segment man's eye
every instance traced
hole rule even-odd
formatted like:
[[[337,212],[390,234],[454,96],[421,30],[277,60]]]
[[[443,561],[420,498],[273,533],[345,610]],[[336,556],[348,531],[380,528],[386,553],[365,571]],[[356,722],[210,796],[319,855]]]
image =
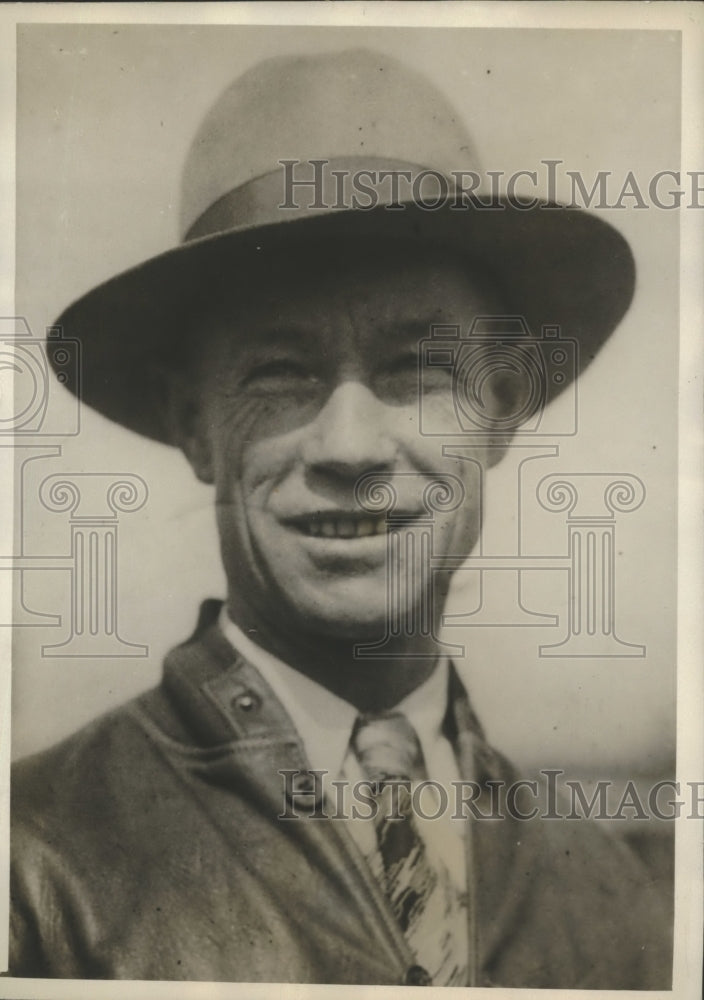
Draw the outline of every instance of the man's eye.
[[[390,374],[397,373],[401,375],[410,374],[416,375],[418,371],[418,355],[416,351],[403,354],[393,358],[388,367]]]
[[[416,398],[418,390],[418,356],[416,351],[410,351],[388,359],[376,373],[375,384],[377,392],[384,398],[398,402],[403,402]]]
[[[274,389],[280,389],[293,388],[297,386],[310,386],[318,381],[316,374],[302,363],[291,360],[275,360],[254,365],[247,374],[244,380],[245,385]]]

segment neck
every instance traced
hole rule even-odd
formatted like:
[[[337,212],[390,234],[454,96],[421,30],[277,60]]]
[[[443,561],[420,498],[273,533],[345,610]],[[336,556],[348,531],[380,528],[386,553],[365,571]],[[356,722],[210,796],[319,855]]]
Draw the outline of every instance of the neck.
[[[253,642],[354,706],[361,712],[385,711],[394,707],[431,675],[437,664],[439,652],[436,641],[432,636],[396,636],[385,646],[383,655],[365,659],[355,655],[354,647],[367,638],[351,639],[311,633],[280,619],[275,625],[258,614],[242,600],[241,596],[230,592],[227,602],[229,616]]]

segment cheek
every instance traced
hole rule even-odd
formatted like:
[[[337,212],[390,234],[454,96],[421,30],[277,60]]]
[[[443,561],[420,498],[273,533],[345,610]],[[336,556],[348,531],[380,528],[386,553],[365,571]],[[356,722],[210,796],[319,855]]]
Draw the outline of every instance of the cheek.
[[[484,483],[489,463],[486,448],[480,445],[468,444],[461,438],[447,438],[421,435],[416,427],[415,433],[405,435],[405,452],[410,465],[426,477],[449,475],[460,481],[464,498],[454,510],[443,512],[439,504],[433,512],[434,522],[434,546],[438,554],[468,555],[476,544],[481,529]],[[448,446],[455,454],[443,454],[443,446]]]
[[[221,505],[225,504],[234,505],[255,515],[259,511],[266,511],[272,496],[284,481],[294,476],[298,465],[300,431],[296,430],[249,437],[239,429],[224,439],[218,451],[216,469],[216,502]]]
[[[282,437],[313,421],[324,404],[324,396],[322,391],[303,394],[266,394],[249,393],[244,389],[239,393],[230,397],[213,399],[206,410],[207,430],[216,453],[227,453],[232,459],[241,454],[246,446]]]
[[[438,554],[447,554],[459,556],[467,556],[478,540],[481,527],[481,509],[475,498],[469,497],[465,503],[457,510],[447,515],[437,515],[435,520],[434,541],[434,548]]]
[[[238,493],[246,495],[255,485],[275,474],[285,455],[292,452],[291,429],[295,424],[290,408],[277,399],[269,397],[249,397],[243,393],[239,398],[213,401],[207,416],[207,433],[212,451],[217,500],[224,503]]]
[[[425,380],[424,388],[419,401],[419,409],[423,428],[431,431],[433,436],[445,434],[451,435],[457,433],[460,427],[455,406],[455,398],[452,379],[446,375],[431,381]]]

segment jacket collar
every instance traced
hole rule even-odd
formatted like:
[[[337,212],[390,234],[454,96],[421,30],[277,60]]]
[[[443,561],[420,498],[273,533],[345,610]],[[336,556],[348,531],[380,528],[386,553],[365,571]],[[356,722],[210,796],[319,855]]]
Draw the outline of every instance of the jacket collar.
[[[249,743],[275,739],[296,744],[301,768],[309,767],[297,732],[289,715],[260,672],[231,645],[217,624],[223,602],[211,599],[203,602],[194,634],[189,640],[169,653],[164,664],[163,686],[198,741],[206,746],[242,742]],[[503,770],[501,762],[488,746],[481,726],[455,667],[450,663],[447,710],[443,724],[444,733],[455,747],[461,762],[463,775],[486,779]],[[476,761],[481,773],[476,773],[476,767],[469,761]]]

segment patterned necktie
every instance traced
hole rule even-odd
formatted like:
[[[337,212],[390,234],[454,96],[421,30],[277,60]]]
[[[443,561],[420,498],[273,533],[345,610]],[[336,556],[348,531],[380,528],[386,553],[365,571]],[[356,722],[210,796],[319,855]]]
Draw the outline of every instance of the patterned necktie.
[[[431,861],[413,815],[411,792],[399,783],[393,788],[387,784],[391,780],[413,782],[427,778],[421,747],[414,729],[403,714],[397,712],[376,716],[359,716],[353,731],[352,746],[363,769],[370,781],[376,784],[377,814],[375,820],[379,855],[368,860],[384,887],[388,900],[410,947],[419,963],[419,985],[466,986],[467,968],[467,924],[466,907],[440,858]],[[391,792],[398,793],[398,801],[392,803]]]

